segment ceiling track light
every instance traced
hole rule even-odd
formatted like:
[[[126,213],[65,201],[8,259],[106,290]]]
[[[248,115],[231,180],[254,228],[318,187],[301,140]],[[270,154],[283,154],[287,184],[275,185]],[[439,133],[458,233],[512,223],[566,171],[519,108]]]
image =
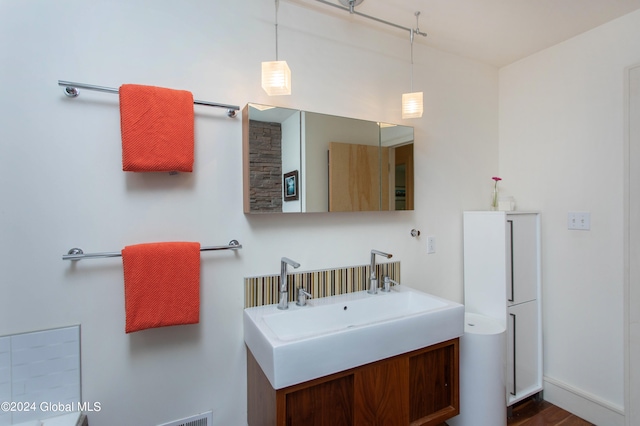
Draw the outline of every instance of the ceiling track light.
[[[340,3],[344,6],[349,8],[349,12],[352,14],[356,13],[355,12],[355,7],[363,2],[363,0],[339,0]]]
[[[286,61],[278,61],[278,18],[279,0],[275,0],[275,52],[276,60],[274,61],[262,62],[262,87],[269,96],[284,95],[291,95],[291,71]]]
[[[340,9],[340,10],[347,11],[351,14],[359,16],[399,29],[406,31],[410,33],[414,32],[426,38],[427,34],[419,31],[417,28],[415,29],[410,28],[400,25],[372,16],[359,12],[355,10],[355,6],[359,5],[365,0],[338,0],[343,6],[337,4],[326,0],[315,0],[315,1],[323,4],[329,6]],[[421,12],[417,12],[418,14]]]
[[[427,33],[420,31],[419,26],[419,16],[421,12],[418,11],[414,13],[416,20],[416,28],[409,28],[378,18],[361,13],[355,10],[355,6],[361,4],[364,0],[338,0],[343,6],[324,0],[315,0],[326,5],[345,10],[352,14],[356,15],[409,32],[411,47],[411,92],[402,95],[402,119],[414,118],[418,118],[422,117],[423,111],[423,92],[413,92],[413,43],[415,35],[426,37]]]

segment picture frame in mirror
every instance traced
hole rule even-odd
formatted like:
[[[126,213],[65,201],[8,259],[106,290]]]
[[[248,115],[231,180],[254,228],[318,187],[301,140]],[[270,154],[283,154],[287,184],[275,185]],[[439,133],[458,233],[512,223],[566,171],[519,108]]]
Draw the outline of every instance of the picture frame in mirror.
[[[283,181],[284,201],[293,201],[299,199],[298,171],[299,170],[294,170],[283,175]]]

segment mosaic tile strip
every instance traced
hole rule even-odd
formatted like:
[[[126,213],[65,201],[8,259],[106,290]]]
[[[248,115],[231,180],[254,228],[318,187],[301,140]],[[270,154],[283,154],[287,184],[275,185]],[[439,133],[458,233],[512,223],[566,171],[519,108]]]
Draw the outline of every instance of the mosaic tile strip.
[[[363,265],[354,267],[297,273],[289,273],[288,278],[288,293],[290,302],[294,301],[297,288],[304,287],[316,298],[366,290],[369,276],[370,265]],[[280,275],[274,275],[245,278],[245,308],[278,303]],[[396,281],[400,282],[400,262],[378,263],[376,269],[378,277],[385,275]]]

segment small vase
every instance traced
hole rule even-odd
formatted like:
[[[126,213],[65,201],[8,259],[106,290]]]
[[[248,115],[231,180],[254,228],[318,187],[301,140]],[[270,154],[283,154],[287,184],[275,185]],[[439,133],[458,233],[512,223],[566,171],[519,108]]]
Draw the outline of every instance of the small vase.
[[[490,210],[493,211],[497,211],[498,209],[498,190],[497,186],[498,185],[494,186],[491,203]]]

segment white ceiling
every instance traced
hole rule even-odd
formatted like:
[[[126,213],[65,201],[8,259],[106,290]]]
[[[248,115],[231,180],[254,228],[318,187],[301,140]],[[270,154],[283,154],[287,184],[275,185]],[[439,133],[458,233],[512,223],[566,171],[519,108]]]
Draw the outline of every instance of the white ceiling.
[[[438,49],[478,60],[499,67],[503,66],[558,43],[640,8],[640,0],[365,0],[354,8],[357,12],[385,20],[409,28],[415,28],[416,22],[414,12],[420,11],[419,29],[429,35],[425,38],[416,36],[415,43],[423,43]],[[310,6],[319,11],[377,26],[382,30],[402,35],[403,31],[390,26],[378,24],[373,21],[321,3],[316,0],[290,0],[296,3]],[[339,0],[326,0],[341,6]]]

